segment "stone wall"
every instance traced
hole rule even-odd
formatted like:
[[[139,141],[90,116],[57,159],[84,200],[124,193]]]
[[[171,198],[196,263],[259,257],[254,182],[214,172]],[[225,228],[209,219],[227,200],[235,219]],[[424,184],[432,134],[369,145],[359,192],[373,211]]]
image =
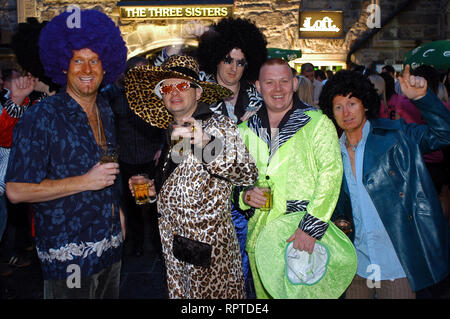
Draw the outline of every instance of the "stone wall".
[[[242,0],[240,1],[235,1],[235,16],[252,20],[262,31],[265,35],[270,46],[282,48],[297,48],[298,32],[298,13],[300,1],[248,1]]]
[[[0,37],[0,43],[8,43],[9,41],[15,26],[17,22],[17,13],[16,8],[17,10],[16,1],[14,0],[0,0],[0,30],[2,30]]]
[[[348,52],[352,52],[351,60],[356,63],[367,64],[373,61],[401,61],[405,52],[416,46],[419,41],[449,38],[450,32],[449,21],[449,3],[445,0],[329,0],[235,0],[234,16],[251,19],[265,34],[270,47],[301,49],[304,54],[334,54],[346,58]],[[69,5],[75,3],[83,9],[90,8],[98,9],[108,14],[119,26],[133,56],[166,44],[175,39],[182,41],[185,36],[183,27],[187,21],[160,20],[151,24],[145,21],[120,21],[116,4],[119,1],[99,0],[37,0],[37,16],[41,21],[50,20]],[[343,10],[345,38],[341,39],[299,39],[299,9],[304,10]],[[2,31],[2,44],[7,43],[7,35],[11,33],[17,23],[16,0],[0,0],[0,27]],[[370,29],[367,25],[369,14],[366,10],[367,6],[375,2],[380,3],[382,28],[377,30]],[[401,9],[403,10],[391,19],[391,15]],[[214,21],[202,20],[201,23],[208,24]]]
[[[108,14],[118,25],[119,21],[118,16],[113,14],[113,11],[117,8],[116,3],[120,1],[96,0],[84,0],[80,1],[76,0],[36,0],[37,4],[37,10],[41,21],[47,20],[48,21],[72,4],[76,4],[78,6],[82,9],[96,9]]]
[[[414,1],[406,1],[382,2],[381,9],[382,17],[382,21],[398,10],[403,9],[386,23],[382,23],[382,28],[355,53],[352,60],[357,63],[368,65],[372,61],[377,61],[391,64],[401,62],[406,52],[407,52],[421,43],[441,39],[449,39],[448,25],[449,5],[448,1],[436,0],[418,0]]]

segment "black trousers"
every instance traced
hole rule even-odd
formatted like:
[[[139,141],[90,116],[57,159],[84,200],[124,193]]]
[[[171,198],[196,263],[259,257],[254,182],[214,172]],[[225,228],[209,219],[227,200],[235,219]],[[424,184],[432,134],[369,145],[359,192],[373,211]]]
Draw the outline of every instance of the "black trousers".
[[[44,280],[44,299],[119,299],[121,261],[114,264],[103,269],[97,273],[88,277],[83,277],[79,278],[79,286],[69,287],[67,280]]]
[[[127,242],[132,243],[134,247],[138,247],[143,248],[144,243],[146,218],[144,218],[144,214],[148,214],[148,217],[150,229],[150,239],[154,249],[160,250],[161,245],[157,221],[156,203],[143,205],[136,205],[134,197],[132,196],[128,185],[128,181],[131,176],[141,173],[147,173],[150,179],[153,179],[155,174],[155,162],[153,161],[143,164],[139,164],[133,165],[119,161],[120,171],[122,179],[123,195],[122,208],[125,214],[127,231],[126,232]]]
[[[0,242],[0,256],[4,261],[8,261],[13,256],[34,244],[31,232],[31,221],[30,204],[26,203],[13,204],[6,200],[8,215],[5,231]]]

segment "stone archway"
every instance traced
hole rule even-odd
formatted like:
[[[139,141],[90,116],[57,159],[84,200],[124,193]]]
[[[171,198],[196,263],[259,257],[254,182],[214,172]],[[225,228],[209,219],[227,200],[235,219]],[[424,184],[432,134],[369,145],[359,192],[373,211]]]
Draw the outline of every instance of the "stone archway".
[[[129,32],[126,31],[127,27],[121,27],[123,36],[128,48],[128,58],[148,52],[154,51],[160,48],[171,45],[186,45],[191,47],[195,47],[199,44],[196,38],[196,34],[201,34],[202,28],[212,22],[206,22],[201,24],[188,22],[187,23],[176,21],[175,22],[164,24],[138,24],[133,26],[133,30]]]

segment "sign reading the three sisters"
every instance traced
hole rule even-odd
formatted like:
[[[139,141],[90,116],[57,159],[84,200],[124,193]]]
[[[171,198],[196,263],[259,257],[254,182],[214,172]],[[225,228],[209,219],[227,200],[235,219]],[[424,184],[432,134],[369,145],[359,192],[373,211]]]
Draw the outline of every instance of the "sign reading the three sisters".
[[[299,18],[299,38],[341,38],[344,36],[343,27],[343,22],[342,11],[300,11]]]
[[[120,16],[121,20],[158,19],[187,19],[218,18],[231,17],[232,13],[233,5],[168,5],[166,6],[126,6],[120,7]]]

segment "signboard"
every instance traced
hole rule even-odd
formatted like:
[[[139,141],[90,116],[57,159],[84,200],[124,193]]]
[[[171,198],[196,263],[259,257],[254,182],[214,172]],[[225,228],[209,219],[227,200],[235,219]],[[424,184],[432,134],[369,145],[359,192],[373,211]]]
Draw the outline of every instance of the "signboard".
[[[299,18],[299,38],[344,38],[343,25],[343,20],[342,11],[300,11]]]
[[[228,1],[226,3],[208,4],[186,4],[186,0],[183,4],[173,4],[176,3],[180,3],[179,1],[175,2],[165,2],[163,6],[160,2],[158,5],[156,0],[153,5],[152,2],[146,1],[145,3],[133,2],[123,2],[119,3],[120,15],[120,20],[143,20],[178,19],[207,19],[231,17],[233,13],[233,4]]]

